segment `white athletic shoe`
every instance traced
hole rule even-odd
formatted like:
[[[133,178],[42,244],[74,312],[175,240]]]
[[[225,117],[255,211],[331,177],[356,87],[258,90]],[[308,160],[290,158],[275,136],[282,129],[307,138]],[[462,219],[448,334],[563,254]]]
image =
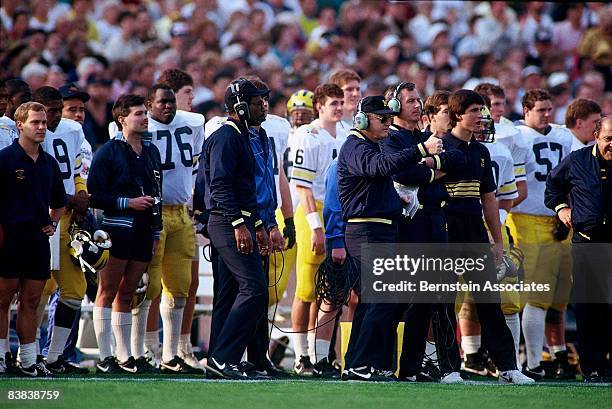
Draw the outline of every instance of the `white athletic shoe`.
[[[499,384],[517,384],[519,385],[534,384],[535,380],[525,375],[519,370],[512,370],[499,373]]]
[[[192,345],[189,341],[185,346],[179,346],[178,356],[183,359],[186,364],[194,368],[200,369],[204,369],[199,360],[195,356],[193,352]]]
[[[465,383],[464,379],[461,377],[459,372],[451,372],[443,377],[440,382],[440,383],[447,384],[461,384]]]

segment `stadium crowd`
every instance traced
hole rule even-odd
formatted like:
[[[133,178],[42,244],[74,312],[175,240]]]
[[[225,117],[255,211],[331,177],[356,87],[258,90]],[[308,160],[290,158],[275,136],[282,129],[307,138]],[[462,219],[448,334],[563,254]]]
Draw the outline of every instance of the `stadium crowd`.
[[[606,3],[288,0],[104,1],[6,0],[0,10],[0,189],[7,189],[0,203],[0,262],[0,372],[34,376],[88,372],[71,360],[82,299],[94,300],[93,320],[100,353],[97,373],[134,373],[205,374],[210,378],[267,379],[288,376],[267,357],[269,338],[267,313],[283,296],[293,265],[298,279],[292,307],[294,370],[297,375],[362,380],[461,383],[469,375],[498,376],[501,382],[523,384],[544,378],[573,379],[580,373],[575,351],[566,349],[565,324],[571,281],[569,243],[609,243],[610,187],[605,176],[591,204],[577,199],[592,169],[601,167],[597,177],[610,171],[612,92],[612,8]],[[501,300],[494,304],[466,298],[463,303],[397,307],[360,302],[357,287],[348,296],[344,320],[353,322],[343,373],[336,364],[337,317],[316,293],[315,274],[322,264],[361,263],[360,244],[382,242],[439,243],[451,242],[488,243],[487,226],[497,262],[503,253],[524,265],[525,277],[555,281],[556,299]],[[581,371],[587,381],[610,381],[611,305],[600,302],[576,307]],[[189,337],[197,286],[198,248],[195,244],[194,225],[211,240],[215,298],[207,364],[195,358]],[[76,241],[74,222],[83,233],[82,246],[111,250],[105,267],[73,263],[68,250]],[[17,329],[21,341],[16,364],[8,347],[6,312],[18,290]],[[437,368],[422,366],[431,319],[437,346]],[[28,256],[18,242],[31,237],[41,257],[28,261],[27,275],[17,260]],[[393,360],[397,322],[406,321],[399,371]],[[51,334],[41,353],[38,327],[48,302]],[[41,220],[40,208],[28,207],[28,194],[51,210],[41,232],[31,226]],[[575,151],[596,157],[591,170],[579,165]],[[94,234],[92,208],[105,211],[100,232]],[[574,254],[574,273],[585,266],[583,254]],[[26,191],[18,182],[32,176],[39,182]],[[420,188],[401,192],[402,205],[392,183]],[[161,316],[164,338],[159,345],[157,318]],[[525,362],[518,361],[521,339],[525,345]],[[541,362],[544,345],[551,363]],[[567,244],[563,248],[545,246],[555,241]],[[66,198],[58,193],[61,177]],[[561,224],[574,230],[560,234]],[[43,165],[47,179],[38,179]],[[275,276],[279,264],[286,274]]]

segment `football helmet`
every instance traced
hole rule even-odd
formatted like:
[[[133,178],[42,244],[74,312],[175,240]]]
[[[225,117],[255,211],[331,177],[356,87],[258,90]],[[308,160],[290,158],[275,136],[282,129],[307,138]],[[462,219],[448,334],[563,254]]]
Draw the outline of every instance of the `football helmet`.
[[[481,142],[486,143],[494,143],[495,130],[494,123],[490,111],[485,105],[481,110],[481,128],[480,132],[476,135],[476,139]]]
[[[293,110],[301,108],[309,109],[314,111],[314,106],[313,101],[314,93],[308,90],[301,89],[292,94],[287,103],[287,113],[290,114]]]
[[[91,301],[95,301],[95,296],[97,291],[98,279],[98,271],[102,269],[107,263],[110,253],[110,248],[112,244],[108,233],[102,230],[97,230],[92,234],[76,225],[72,225],[70,232],[70,257],[74,264],[78,266],[82,270],[85,275],[87,283],[87,288],[86,292]]]

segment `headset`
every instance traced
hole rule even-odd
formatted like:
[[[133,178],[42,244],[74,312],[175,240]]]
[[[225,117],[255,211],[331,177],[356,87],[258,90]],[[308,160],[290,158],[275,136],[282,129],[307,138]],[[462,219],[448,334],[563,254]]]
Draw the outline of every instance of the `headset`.
[[[401,102],[399,98],[399,95],[402,89],[407,89],[412,90],[416,89],[416,85],[411,82],[400,82],[395,88],[391,99],[387,103],[388,107],[398,114],[401,112]],[[423,112],[423,101],[419,98],[420,111]]]
[[[368,128],[369,126],[369,120],[366,114],[361,110],[362,104],[363,99],[361,99],[358,104],[357,111],[354,117],[354,120],[355,128],[359,130],[364,130]]]
[[[230,84],[230,89],[232,93],[232,97],[236,98],[236,102],[233,106],[234,111],[238,117],[240,121],[244,122],[248,127],[248,123],[251,117],[247,101],[241,101],[241,95],[240,84],[244,85],[247,80],[243,78],[240,78]]]

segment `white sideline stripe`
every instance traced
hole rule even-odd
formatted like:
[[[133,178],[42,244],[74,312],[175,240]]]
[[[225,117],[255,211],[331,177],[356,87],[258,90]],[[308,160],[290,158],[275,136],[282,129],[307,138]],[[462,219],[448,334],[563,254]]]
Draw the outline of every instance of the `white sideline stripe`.
[[[37,381],[52,382],[56,381],[67,382],[73,381],[80,382],[109,382],[116,381],[141,383],[144,382],[163,382],[186,383],[257,383],[290,384],[306,383],[319,384],[323,383],[328,384],[340,384],[349,382],[337,381],[322,381],[318,382],[307,379],[275,380],[218,380],[202,378],[146,378],[136,377],[132,378],[128,377],[103,377],[85,378],[71,377],[61,378],[55,377],[53,378],[6,378],[0,379],[0,387],[6,381],[17,379],[21,382],[32,382]],[[357,384],[398,385],[409,387],[416,387],[426,385],[428,387],[437,385],[444,386],[453,386],[458,387],[468,385],[499,387],[532,387],[545,386],[549,387],[562,386],[589,387],[611,387],[612,383],[593,383],[571,382],[538,382],[532,385],[524,385],[502,384],[496,382],[466,381],[462,384],[453,385],[448,384],[398,382],[361,382],[351,382],[352,385]]]

